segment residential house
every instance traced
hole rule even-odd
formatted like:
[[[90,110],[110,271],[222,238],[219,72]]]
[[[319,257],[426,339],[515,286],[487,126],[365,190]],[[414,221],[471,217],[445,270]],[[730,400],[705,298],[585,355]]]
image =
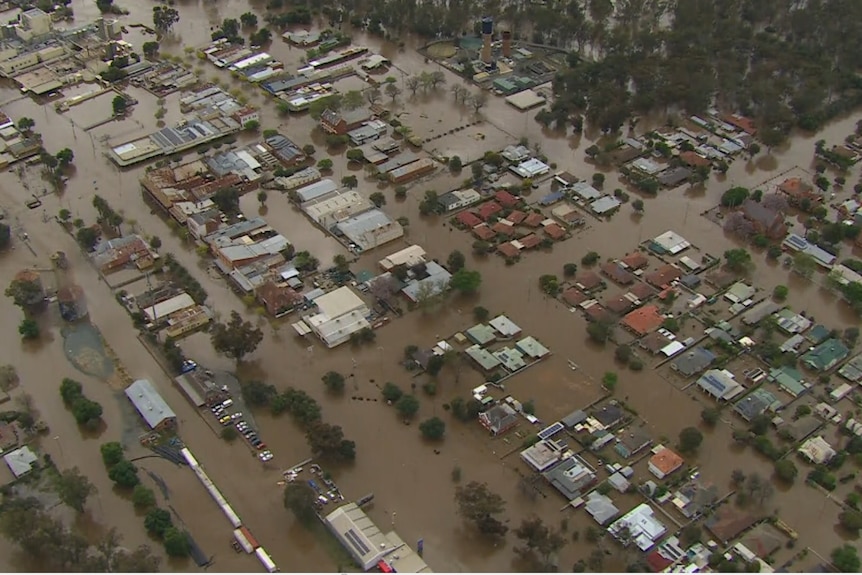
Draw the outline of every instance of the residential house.
[[[278,284],[271,280],[267,280],[256,291],[257,298],[264,306],[268,314],[274,317],[280,317],[292,311],[304,301],[304,297],[292,288],[286,285]]]
[[[857,354],[843,366],[838,372],[839,376],[853,383],[857,383],[862,382],[862,354]]]
[[[696,382],[697,386],[705,393],[718,401],[729,401],[743,392],[744,388],[740,383],[735,380],[734,374],[727,370],[711,369],[702,375]]]
[[[822,465],[828,463],[831,459],[835,457],[836,453],[835,449],[821,436],[816,436],[808,439],[798,448],[798,452],[804,457],[812,463],[816,465]]]
[[[618,262],[628,269],[634,271],[646,268],[649,262],[647,256],[640,252],[634,252],[627,255]]]
[[[600,409],[593,410],[591,417],[601,424],[604,429],[607,429],[613,427],[622,421],[625,416],[625,413],[620,406],[612,402],[602,406]]]
[[[470,189],[465,190],[457,190],[449,192],[438,197],[438,202],[446,212],[454,211],[471,205],[477,202],[481,199],[481,195],[476,190]]]
[[[550,439],[541,440],[521,451],[520,455],[521,459],[535,470],[541,473],[560,462],[564,452],[566,451],[566,444],[557,442]]]
[[[775,412],[780,409],[783,405],[772,393],[763,388],[758,388],[737,402],[734,407],[734,411],[745,420],[750,422],[758,416],[768,412]]]
[[[659,328],[665,319],[657,305],[646,305],[626,314],[621,323],[625,327],[638,336],[642,336]]]
[[[543,232],[551,239],[555,241],[559,241],[566,238],[567,232],[558,224],[554,222],[543,226]]]
[[[785,180],[779,184],[777,188],[779,192],[786,195],[790,204],[798,207],[806,200],[812,204],[822,202],[823,198],[821,194],[809,183],[805,182],[799,177],[792,177]]]
[[[345,135],[354,130],[360,127],[366,122],[371,119],[371,115],[369,111],[362,108],[341,113],[330,109],[325,110],[320,117],[320,127],[327,133],[335,135]]]
[[[688,482],[673,494],[672,502],[679,512],[688,519],[699,517],[718,502],[719,498],[719,489],[714,485],[701,483],[699,480],[695,479]]]
[[[514,427],[518,424],[518,416],[514,409],[505,403],[500,403],[488,410],[479,414],[479,420],[482,426],[489,431],[492,435],[497,436],[505,433]]]
[[[665,447],[660,447],[648,461],[648,468],[651,473],[659,479],[663,479],[682,467],[684,463],[684,459],[674,451]]]
[[[503,207],[495,200],[491,200],[482,204],[477,210],[478,215],[482,220],[487,221],[496,216],[503,211]]]
[[[741,212],[746,219],[752,224],[756,235],[761,235],[773,240],[783,239],[787,233],[787,227],[784,220],[783,214],[777,211],[769,209],[762,204],[751,199],[746,199],[741,208]]]
[[[616,435],[617,441],[614,447],[615,451],[622,457],[628,459],[632,457],[650,445],[651,441],[651,437],[645,428],[641,427],[631,427],[622,430]]]
[[[514,195],[509,192],[504,190],[501,190],[495,193],[494,199],[504,208],[507,209],[511,209],[517,206],[522,203],[522,199],[519,197]]]
[[[472,212],[468,211],[463,211],[458,213],[456,217],[456,221],[462,226],[469,229],[473,229],[483,223],[482,219]]]
[[[753,297],[757,290],[752,286],[748,285],[743,282],[738,282],[730,287],[724,295],[725,299],[735,304],[744,302]]]
[[[676,166],[678,167],[669,168],[657,176],[657,179],[661,185],[670,188],[675,188],[687,180],[692,174],[692,170],[684,166]]]
[[[672,282],[673,282],[682,276],[683,272],[677,267],[671,264],[667,264],[652,272],[645,274],[644,280],[658,289],[662,290],[670,286]]]
[[[588,296],[586,295],[576,287],[568,287],[561,294],[562,299],[571,307],[576,307],[587,300]]]
[[[649,504],[644,503],[636,507],[631,511],[616,521],[608,528],[608,532],[626,546],[633,542],[641,551],[646,552],[656,544],[666,532],[667,528],[659,521]]]
[[[237,242],[226,245],[220,245],[214,248],[215,263],[223,273],[229,274],[233,270],[247,266],[263,260],[269,260],[273,266],[283,263],[284,259],[281,254],[291,243],[283,236],[277,234],[273,236],[252,243]]]
[[[697,347],[682,354],[671,364],[671,368],[678,372],[684,376],[689,377],[701,372],[710,366],[716,357],[712,352],[702,347]]]
[[[836,338],[831,338],[821,343],[806,353],[801,356],[802,363],[811,370],[823,372],[828,371],[834,367],[844,359],[849,356],[850,351],[842,341]]]
[[[611,262],[601,266],[601,272],[606,276],[618,284],[623,286],[630,285],[634,282],[635,278],[631,273],[615,262]]]
[[[205,211],[195,213],[187,217],[186,222],[187,227],[191,236],[197,240],[201,240],[205,237],[215,232],[223,226],[221,218],[221,212],[216,208],[212,208]]]
[[[761,517],[750,511],[742,509],[734,505],[722,505],[706,520],[704,524],[708,532],[712,534],[717,540],[725,545],[759,521]]]
[[[39,458],[27,445],[6,453],[3,457],[5,462],[16,479],[26,475],[38,466]]]
[[[599,275],[592,271],[584,271],[577,274],[572,282],[576,287],[585,292],[589,292],[602,286],[603,282]]]
[[[526,227],[533,228],[537,228],[541,226],[546,219],[546,218],[542,213],[538,212],[532,212],[524,219],[523,223]],[[862,234],[859,235],[862,236]]]
[[[588,514],[601,526],[607,525],[611,521],[619,514],[619,510],[613,503],[611,499],[604,495],[601,495],[596,489],[587,495],[585,508]]]
[[[711,167],[711,161],[707,158],[700,155],[696,152],[691,150],[680,152],[679,157],[683,164],[694,168],[703,167]]]
[[[419,263],[409,268],[406,284],[401,291],[411,302],[418,303],[425,297],[433,297],[443,293],[448,289],[452,277],[451,273],[436,262],[432,261]]]
[[[556,466],[542,472],[543,477],[569,501],[573,501],[579,497],[596,482],[596,474],[586,461],[576,455],[572,455],[559,462]]]

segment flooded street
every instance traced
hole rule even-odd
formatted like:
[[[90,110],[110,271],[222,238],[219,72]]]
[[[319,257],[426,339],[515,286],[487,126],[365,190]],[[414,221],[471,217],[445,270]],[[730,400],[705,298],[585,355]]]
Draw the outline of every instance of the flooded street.
[[[20,240],[14,250],[0,256],[0,275],[7,281],[24,267],[48,268],[51,253],[63,250],[90,303],[91,318],[132,378],[150,378],[179,417],[181,437],[283,572],[349,569],[282,508],[281,470],[309,456],[303,432],[285,416],[256,415],[262,437],[277,457],[264,467],[240,442],[230,445],[218,438],[140,344],[128,315],[53,216],[64,207],[89,224],[95,221],[92,194],[99,194],[125,216],[124,229],[162,238],[161,254],[171,253],[198,278],[209,294],[208,304],[223,318],[234,309],[260,323],[267,337],[240,367],[240,376],[303,389],[320,401],[326,422],[340,425],[357,446],[357,463],[333,473],[347,499],[376,494],[369,514],[384,531],[392,524],[409,545],[424,538],[426,562],[436,571],[510,571],[517,568],[511,533],[504,547],[495,548],[477,537],[456,515],[452,468],[463,469],[463,481],[485,481],[506,500],[511,530],[532,512],[554,525],[569,517],[569,530],[583,530],[591,523],[583,511],[560,510],[565,502],[550,487],[534,502],[518,490],[519,474],[526,469],[515,452],[519,438],[490,439],[479,425],[459,423],[442,406],[484,382],[479,374],[466,365],[457,383],[447,368],[441,375],[434,398],[416,388],[421,404],[417,422],[436,414],[447,422],[447,438],[440,447],[424,443],[415,424],[406,427],[380,398],[380,389],[388,380],[410,390],[413,378],[399,363],[406,345],[428,346],[474,324],[472,309],[479,304],[495,314],[503,312],[552,351],[553,357],[507,381],[507,393],[535,403],[537,415],[547,423],[599,398],[602,373],[620,372],[616,395],[637,408],[653,436],[675,438],[682,427],[699,424],[702,404],[649,369],[637,374],[615,365],[612,345],[602,350],[587,341],[584,316],[543,295],[536,280],[544,273],[562,274],[563,265],[595,250],[603,259],[624,256],[645,240],[672,229],[715,257],[738,244],[700,214],[714,207],[724,191],[733,186],[754,187],[795,166],[813,172],[814,141],[840,142],[855,129],[858,114],[833,123],[816,135],[795,136],[787,146],[749,161],[740,157],[719,180],[715,175],[701,188],[680,187],[645,200],[645,213],[638,217],[626,205],[609,221],[589,220],[587,227],[552,249],[532,252],[512,267],[499,257],[471,255],[472,236],[451,227],[444,217],[420,217],[417,205],[428,188],[441,193],[458,188],[469,173],[441,173],[412,187],[405,201],[396,201],[391,186],[384,189],[388,214],[410,218],[405,243],[418,243],[440,262],[455,248],[467,254],[467,267],[482,272],[480,294],[468,297],[453,295],[431,314],[416,310],[380,329],[373,345],[327,350],[321,343],[297,338],[288,320],[272,324],[250,311],[222,280],[206,273],[207,263],[143,203],[138,182],[146,166],[120,170],[104,155],[108,144],[119,144],[155,129],[156,98],[134,87],[126,91],[139,100],[129,118],[88,130],[83,128],[105,118],[110,101],[104,95],[61,114],[24,96],[7,81],[0,85],[0,108],[12,118],[32,117],[50,153],[68,146],[75,151],[74,170],[63,194],[45,194],[40,209],[28,210],[23,204],[32,194],[43,195],[37,185],[39,166],[28,168],[30,189],[24,189],[14,167],[0,174],[0,203],[15,234],[28,233],[34,256]],[[62,467],[79,466],[98,489],[82,519],[99,529],[117,525],[129,548],[145,542],[162,554],[159,544],[148,537],[130,502],[113,491],[99,456],[100,443],[122,440],[133,457],[149,453],[136,442],[140,423],[120,390],[75,370],[65,357],[58,313],[54,309],[41,321],[51,330],[36,344],[19,342],[14,331],[22,312],[3,297],[0,308],[8,342],[5,362],[14,364],[50,431],[40,446]],[[318,160],[327,156],[308,114],[279,117],[271,100],[182,50],[208,42],[212,26],[249,10],[249,2],[181,0],[175,4],[182,17],[161,49],[183,57],[188,66],[243,92],[261,111],[261,128],[280,130],[300,145],[315,143]],[[583,156],[592,139],[551,132],[494,96],[480,114],[486,119],[477,129],[489,135],[482,144],[452,136],[440,153],[476,154],[526,138],[561,169],[586,179],[597,170]],[[260,571],[257,561],[230,548],[231,527],[189,470],[152,457],[137,464],[161,476],[171,489],[168,500],[219,571]],[[824,290],[754,252],[753,282],[767,291],[780,284],[790,286],[789,306],[816,315],[817,321],[837,330],[859,324],[851,309]],[[825,555],[834,545],[838,507],[798,481],[793,488],[777,493],[772,503],[805,543]],[[260,214],[300,250],[309,250],[325,265],[345,249],[314,226],[279,193],[270,191],[266,209],[261,209],[253,192],[240,203],[247,216]],[[726,492],[732,468],[772,475],[772,463],[749,450],[732,451],[731,427],[723,424],[709,432],[695,464]],[[63,376],[82,381],[86,394],[103,405],[106,429],[97,435],[83,435],[59,398],[58,387]],[[446,129],[474,121],[472,111],[451,111],[452,95],[444,89],[412,101],[406,89],[397,106],[430,131],[435,118],[445,118]],[[407,40],[405,50],[355,33],[354,42],[380,52],[407,74],[433,69]],[[216,355],[205,332],[180,342],[187,356],[210,368],[234,369],[233,361]],[[332,369],[348,376],[344,398],[325,395],[320,376]],[[582,538],[566,545],[559,560],[562,572],[593,549]],[[122,22],[151,24],[151,4],[116,0],[132,13]],[[394,244],[363,254],[352,271],[377,269],[377,261],[400,247]],[[276,36],[269,52],[294,69],[301,55]],[[33,566],[0,541],[6,569],[21,571]],[[99,16],[93,1],[73,0],[76,21],[85,22]],[[351,172],[343,151],[334,158],[333,180]],[[168,126],[179,118],[176,94],[166,99]],[[836,199],[845,200],[859,176],[858,166],[847,175],[847,189]],[[192,561],[162,564],[164,570],[197,570]],[[131,27],[127,40],[137,45],[152,38]],[[359,191],[367,196],[379,188],[360,174]],[[622,188],[615,171],[609,171],[604,189]],[[608,558],[604,568],[626,568]],[[530,196],[531,203],[546,193],[543,188]],[[446,71],[449,86],[458,80]],[[852,255],[848,244],[840,258]],[[244,133],[242,143],[256,140]]]

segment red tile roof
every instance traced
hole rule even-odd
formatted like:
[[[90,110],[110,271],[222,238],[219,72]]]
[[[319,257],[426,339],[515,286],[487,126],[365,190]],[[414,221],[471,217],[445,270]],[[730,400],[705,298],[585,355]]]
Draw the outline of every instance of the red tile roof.
[[[483,223],[483,224],[477,226],[472,229],[473,235],[479,239],[487,241],[493,239],[496,235],[492,229]]]
[[[622,320],[623,325],[638,335],[644,335],[660,327],[664,319],[660,312],[658,307],[654,305],[647,305],[628,313]]]
[[[726,114],[721,117],[723,121],[736,127],[753,136],[757,133],[754,120],[747,117],[734,114]]]
[[[473,213],[468,211],[464,211],[459,213],[456,217],[456,220],[463,225],[469,228],[472,228],[482,223],[481,219]]]
[[[673,565],[674,561],[662,555],[659,549],[655,549],[645,557],[645,561],[652,572],[656,573],[660,573],[672,565]]]
[[[478,214],[482,219],[487,221],[489,218],[497,214],[503,210],[502,206],[498,203],[493,200],[480,205],[478,209]]]
[[[578,306],[581,303],[589,299],[583,292],[574,287],[569,287],[561,294],[564,301],[571,306],[574,307]]]
[[[505,218],[509,221],[516,225],[521,223],[527,218],[527,214],[525,212],[518,210],[514,210]]]
[[[497,221],[491,228],[495,233],[511,237],[515,234],[515,230],[514,226],[505,223],[501,221]]]
[[[611,262],[602,266],[601,269],[602,273],[618,284],[623,285],[629,285],[633,283],[635,278],[632,274],[623,268],[616,262]]]
[[[634,270],[638,270],[647,266],[649,262],[648,258],[644,254],[640,252],[634,252],[627,255],[623,258],[621,260],[628,268]]]
[[[647,284],[642,282],[638,282],[629,288],[629,293],[633,295],[638,299],[643,301],[653,296],[655,293],[654,289]]]
[[[710,160],[700,155],[693,151],[684,151],[679,154],[680,160],[684,163],[690,166],[696,167],[707,166],[711,165]]]
[[[517,240],[523,245],[524,249],[531,249],[537,247],[541,243],[541,239],[534,233],[531,233]]]
[[[538,228],[541,224],[546,218],[543,214],[537,212],[533,212],[527,216],[523,223],[525,225],[532,228]]]
[[[591,271],[585,271],[577,274],[574,279],[574,283],[583,289],[588,291],[600,286],[602,284],[602,280],[599,275]]]
[[[498,203],[504,207],[511,208],[517,205],[521,202],[521,199],[507,191],[502,190],[495,193],[495,198]]]
[[[544,227],[544,232],[551,238],[555,240],[559,240],[565,238],[566,234],[565,230],[559,225],[555,223],[551,223]]]
[[[510,242],[506,242],[497,246],[497,251],[503,256],[508,258],[512,258],[517,257],[520,253],[519,249],[514,245]]]

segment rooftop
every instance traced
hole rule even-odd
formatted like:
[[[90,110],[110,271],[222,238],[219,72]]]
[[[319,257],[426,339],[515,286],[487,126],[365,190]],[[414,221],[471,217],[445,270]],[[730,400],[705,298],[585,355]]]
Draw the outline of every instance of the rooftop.
[[[30,472],[38,462],[38,456],[26,445],[4,455],[4,460],[15,477],[18,478]]]
[[[698,379],[696,383],[704,392],[721,401],[729,401],[744,391],[744,387],[740,383],[736,381],[732,373],[726,370],[712,369],[705,373]]]
[[[813,370],[820,371],[828,371],[849,355],[850,351],[842,341],[836,338],[832,338],[821,343],[808,352],[801,356],[802,363]]]
[[[571,501],[581,496],[582,492],[594,483],[596,478],[594,470],[582,459],[574,455],[571,455],[552,468],[543,473],[544,478],[568,500]]]
[[[565,444],[560,444],[552,440],[542,440],[531,446],[521,451],[520,455],[523,460],[537,471],[542,472],[558,462],[565,448]]]
[[[172,419],[176,420],[176,415],[154,387],[148,380],[142,379],[135,381],[125,389],[125,394],[132,403],[151,429],[155,429],[167,420]]]
[[[664,317],[657,306],[653,305],[646,305],[629,313],[623,318],[622,323],[638,335],[644,335],[659,328],[664,320]]]
[[[502,314],[489,321],[490,326],[494,328],[502,337],[513,337],[517,335],[521,332],[521,328],[513,322],[505,315]]]
[[[666,533],[667,529],[657,518],[654,511],[648,504],[644,503],[636,507],[631,511],[613,523],[607,530],[618,539],[627,539],[622,542],[624,546],[631,542],[635,543],[641,551],[647,551]]]
[[[479,345],[485,345],[495,340],[497,338],[493,328],[485,324],[480,323],[468,328],[464,333],[470,340]]]
[[[672,368],[685,376],[692,376],[702,371],[712,364],[716,357],[713,353],[706,349],[701,347],[697,347],[680,355],[672,364]]]

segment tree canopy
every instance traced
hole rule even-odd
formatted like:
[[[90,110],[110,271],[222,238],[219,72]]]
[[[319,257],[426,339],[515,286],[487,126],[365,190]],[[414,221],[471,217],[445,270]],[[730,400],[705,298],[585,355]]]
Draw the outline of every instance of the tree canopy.
[[[295,517],[302,523],[309,526],[314,520],[316,512],[315,505],[317,498],[316,492],[305,482],[291,482],[286,485],[283,496],[283,501],[284,507],[294,513]]]
[[[79,513],[83,513],[85,504],[88,497],[96,492],[96,488],[89,480],[86,476],[82,475],[77,466],[60,473],[55,479],[55,487],[58,495],[61,501],[68,506]]]
[[[487,484],[472,481],[465,485],[459,485],[456,489],[455,498],[459,515],[473,524],[482,534],[497,537],[503,537],[509,529],[498,517],[505,509],[505,501],[501,496],[489,490]]]
[[[475,293],[478,289],[481,283],[482,279],[480,272],[473,270],[467,270],[466,268],[462,268],[453,274],[449,285],[454,289],[459,291],[464,294],[468,294]]]
[[[261,329],[256,327],[250,322],[244,321],[238,312],[233,311],[227,324],[219,322],[213,324],[211,338],[212,344],[215,350],[237,361],[241,361],[243,357],[253,352],[263,339],[263,333]]]

